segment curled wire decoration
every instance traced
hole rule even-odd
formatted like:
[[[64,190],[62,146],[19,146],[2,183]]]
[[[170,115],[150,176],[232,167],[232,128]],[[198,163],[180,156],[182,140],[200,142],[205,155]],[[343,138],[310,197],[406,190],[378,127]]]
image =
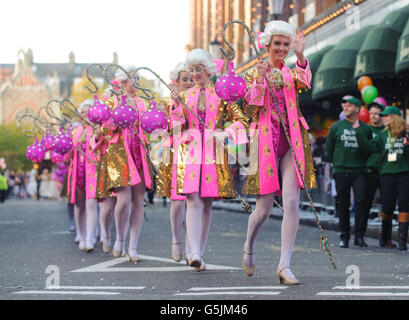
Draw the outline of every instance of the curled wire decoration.
[[[64,108],[69,111],[77,117],[79,118],[90,126],[94,129],[96,129],[95,125],[92,123],[86,118],[82,116],[82,114],[77,111],[77,107],[68,99],[65,99],[61,101],[61,107]],[[68,106],[66,105],[67,103],[68,105]]]
[[[35,131],[24,128],[22,121],[25,118],[29,118],[36,119],[36,116],[30,113],[27,113],[20,115],[16,120],[17,125],[22,131],[25,136],[29,138],[35,138],[37,137],[37,133]]]
[[[231,52],[231,54],[226,53],[226,51],[222,48],[220,48],[221,51],[226,58],[230,60],[234,60],[236,55],[236,51],[234,47],[230,44],[226,37],[225,33],[228,27],[235,23],[239,24],[245,28],[249,36],[250,40],[250,42],[258,57],[259,55],[260,57],[260,53],[258,50],[256,45],[255,44],[255,38],[253,33],[251,30],[243,21],[239,20],[231,20],[224,25],[223,30],[222,36],[224,41],[229,48]]]
[[[111,65],[107,65],[104,69],[104,76],[108,84],[113,88],[118,90],[118,92],[115,91],[117,90],[113,90],[113,94],[117,96],[123,95],[124,94],[124,90],[119,86],[117,84],[113,83],[109,77],[108,72],[109,68],[115,67],[122,70],[127,76],[130,81],[135,88],[142,91],[144,95],[140,95],[140,97],[146,100],[150,100],[150,101],[154,99],[154,95],[152,90],[143,87],[138,83],[138,79],[135,79],[135,77],[124,69],[124,68],[119,65],[115,64],[109,64]]]
[[[103,66],[99,64],[93,63],[86,68],[86,76],[88,80],[92,85],[94,88],[95,89],[91,89],[87,84],[85,88],[90,92],[90,93],[95,94],[97,93],[99,89],[95,82],[92,79],[89,74],[89,70],[93,67],[96,67],[100,69],[105,77],[104,71],[104,67]],[[107,80],[106,78],[105,80]]]
[[[286,128],[283,116],[278,106],[276,98],[274,94],[275,90],[272,88],[267,76],[265,73],[264,77],[269,89],[269,93],[273,101],[282,127],[289,145],[290,152],[291,152],[296,164],[296,168],[301,178],[302,182],[305,187],[304,190],[306,194],[314,214],[315,219],[316,223],[321,235],[320,240],[322,248],[327,252],[331,264],[334,270],[338,269],[337,268],[331,252],[330,248],[328,244],[328,240],[323,230],[319,220],[317,212],[310,193],[307,187],[304,176],[302,172],[300,163],[297,158],[293,147],[291,141],[288,131]],[[228,55],[225,51],[221,49],[221,50],[225,56],[232,60],[235,56],[235,51],[233,47],[227,40],[225,37],[225,31],[231,24],[235,23],[239,24],[245,28],[250,37],[250,42],[254,49],[257,55],[258,60],[263,60],[260,52],[255,44],[255,39],[252,32],[248,26],[243,22],[239,20],[233,20],[227,23],[226,23],[223,29],[223,38],[228,47],[232,50],[234,54]]]

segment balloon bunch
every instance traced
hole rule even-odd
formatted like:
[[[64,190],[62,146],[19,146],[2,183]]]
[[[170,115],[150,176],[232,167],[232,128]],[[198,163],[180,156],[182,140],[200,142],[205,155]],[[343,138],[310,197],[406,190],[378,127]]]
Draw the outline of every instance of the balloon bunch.
[[[378,103],[384,106],[388,106],[386,100],[382,97],[378,96],[378,89],[374,86],[371,78],[367,76],[361,76],[357,82],[358,88],[361,93],[362,99],[367,105],[373,103],[373,102]],[[366,107],[362,107],[358,115],[358,118],[365,123],[369,123],[370,119],[368,110]]]

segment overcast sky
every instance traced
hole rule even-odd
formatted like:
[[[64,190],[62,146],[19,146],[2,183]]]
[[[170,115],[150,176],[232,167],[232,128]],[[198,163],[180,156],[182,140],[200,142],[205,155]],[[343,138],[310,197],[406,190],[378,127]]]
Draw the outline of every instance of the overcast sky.
[[[1,16],[0,23],[0,32],[2,45],[0,51],[0,63],[16,63],[19,48],[26,50],[32,48],[35,63],[67,63],[70,50],[74,52],[76,62],[83,63],[104,63],[112,61],[114,51],[118,53],[119,64],[123,65],[130,64],[149,67],[160,74],[165,80],[169,79],[169,74],[176,63],[184,59],[185,55],[184,46],[189,42],[189,0],[183,0],[35,0],[0,0],[0,7]],[[148,73],[142,71],[143,75],[150,77]]]

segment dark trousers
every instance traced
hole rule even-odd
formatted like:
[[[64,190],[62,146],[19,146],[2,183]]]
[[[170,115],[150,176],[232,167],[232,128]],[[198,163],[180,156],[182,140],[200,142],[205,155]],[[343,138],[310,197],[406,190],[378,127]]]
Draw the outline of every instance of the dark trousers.
[[[356,173],[334,173],[334,177],[335,181],[337,194],[336,199],[336,209],[339,220],[339,228],[341,232],[341,237],[345,240],[349,240],[350,234],[350,213],[349,209],[351,204],[350,201],[351,187],[353,191],[355,203],[355,221],[354,234],[356,238],[364,236],[366,226],[366,222],[368,219],[366,195],[367,175],[365,172],[358,172]]]
[[[7,190],[0,190],[0,201],[2,204],[5,200],[7,196]]]
[[[380,187],[380,176],[378,172],[371,172],[367,174],[366,202],[367,208],[367,212],[368,218],[370,213],[370,212],[377,189]],[[368,219],[365,221],[365,225],[364,228],[366,232]]]
[[[393,215],[397,203],[399,212],[409,212],[409,172],[405,173],[389,174],[384,174],[380,175],[380,186],[382,201],[382,211],[387,215]]]

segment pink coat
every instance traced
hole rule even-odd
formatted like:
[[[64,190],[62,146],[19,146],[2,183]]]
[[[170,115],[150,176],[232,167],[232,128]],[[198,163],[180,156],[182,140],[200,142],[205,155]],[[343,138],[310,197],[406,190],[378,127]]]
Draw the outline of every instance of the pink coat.
[[[270,96],[269,89],[265,79],[263,84],[259,84],[254,80],[245,97],[246,105],[259,107],[257,113],[258,117],[258,121],[251,124],[250,129],[250,137],[256,137],[256,131],[258,128],[258,144],[259,194],[267,194],[281,191],[280,190],[278,175],[276,164],[276,157],[274,152],[271,127],[272,113],[276,111],[275,105]],[[305,158],[300,125],[308,131],[308,126],[304,118],[299,116],[297,108],[297,85],[310,87],[312,76],[308,60],[305,68],[301,68],[297,63],[294,75],[285,64],[282,65],[281,72],[283,77],[284,85],[283,89],[288,119],[291,143],[301,167],[302,174],[305,175]],[[299,187],[304,188],[302,180],[297,169],[296,169]],[[293,159],[294,166],[296,166],[294,158]]]
[[[90,143],[93,132],[91,127],[85,127],[81,125],[74,130],[72,138],[74,147],[80,148],[79,141],[80,138],[83,133],[83,131],[87,129],[86,144],[86,149],[85,153],[87,157],[85,157],[85,183],[86,199],[95,199],[96,195],[96,185],[97,181],[96,166],[96,158],[94,153],[91,149],[91,143]],[[70,203],[75,203],[76,199],[76,183],[79,152],[76,148],[73,148],[73,153],[72,160],[69,166],[68,173],[68,190],[70,197],[69,199]]]

